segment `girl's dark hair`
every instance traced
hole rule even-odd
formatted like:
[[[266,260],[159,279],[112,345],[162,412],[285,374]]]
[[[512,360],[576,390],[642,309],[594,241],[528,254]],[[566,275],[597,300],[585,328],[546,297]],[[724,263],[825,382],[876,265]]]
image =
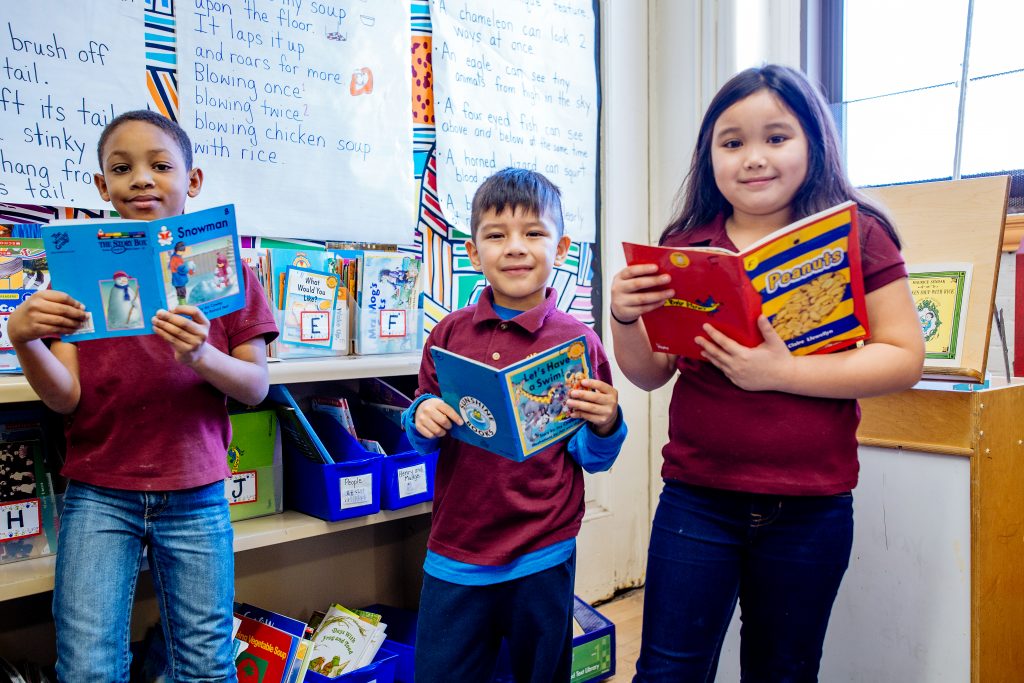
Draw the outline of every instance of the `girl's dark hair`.
[[[540,216],[546,214],[554,223],[560,237],[564,230],[560,190],[547,177],[535,171],[510,167],[497,172],[485,180],[477,189],[472,202],[471,217],[471,236],[474,240],[483,214],[491,209],[499,215],[507,208],[513,210],[518,209],[534,213]]]
[[[732,207],[717,188],[712,163],[712,138],[715,124],[723,112],[737,102],[761,90],[768,90],[782,101],[798,120],[808,141],[808,162],[806,178],[791,202],[794,220],[798,220],[848,200],[856,201],[861,214],[872,216],[880,222],[899,248],[900,242],[891,220],[882,208],[852,186],[843,168],[837,132],[829,108],[822,96],[802,72],[780,65],[766,65],[745,70],[732,77],[716,94],[703,117],[689,171],[681,190],[681,209],[662,234],[659,243],[663,243],[671,236],[683,233],[710,222],[719,214],[731,215]]]
[[[187,171],[191,171],[193,160],[191,142],[187,134],[177,123],[158,113],[150,110],[135,110],[121,113],[107,125],[101,134],[97,147],[97,153],[101,172],[103,168],[103,148],[112,133],[122,124],[131,121],[141,121],[157,126],[170,135],[176,142],[181,150]]]

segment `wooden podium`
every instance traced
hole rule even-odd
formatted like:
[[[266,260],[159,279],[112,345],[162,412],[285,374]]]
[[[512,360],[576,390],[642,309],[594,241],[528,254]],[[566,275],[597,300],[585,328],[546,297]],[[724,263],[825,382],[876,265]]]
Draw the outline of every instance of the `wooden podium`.
[[[896,394],[861,401],[862,421],[859,432],[861,476],[855,495],[855,543],[851,565],[832,616],[821,680],[936,681],[1024,681],[1024,419],[1024,383],[975,391],[952,391],[952,385],[937,383]],[[1008,190],[1005,176],[961,181],[890,187],[872,191],[892,212],[905,243],[906,262],[971,261],[974,267],[960,374],[981,380],[985,373]]]

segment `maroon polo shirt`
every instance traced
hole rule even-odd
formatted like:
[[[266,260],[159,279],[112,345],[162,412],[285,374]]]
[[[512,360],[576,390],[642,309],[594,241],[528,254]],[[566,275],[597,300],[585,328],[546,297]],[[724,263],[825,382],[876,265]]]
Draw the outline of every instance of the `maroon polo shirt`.
[[[429,549],[449,559],[479,565],[504,565],[525,554],[576,536],[584,513],[584,488],[582,471],[568,452],[568,439],[552,445],[520,463],[446,436],[440,439]],[[441,395],[430,350],[434,346],[501,368],[580,335],[586,335],[592,367],[597,378],[612,383],[608,359],[597,335],[581,322],[556,308],[557,292],[548,287],[544,303],[505,322],[494,311],[491,287],[485,288],[478,303],[456,311],[443,318],[431,332],[424,347],[417,394]]]
[[[229,476],[226,454],[231,435],[225,396],[190,368],[176,361],[171,345],[154,334],[77,342],[82,396],[75,411],[66,420],[67,457],[62,474],[70,479],[94,485],[123,490],[179,490],[208,484]],[[241,310],[212,320],[207,342],[224,353],[260,335],[269,342],[277,336],[277,328],[264,293],[248,266],[243,266],[246,306]]]
[[[750,392],[739,388],[710,363],[680,357],[676,365],[680,373],[674,386],[669,415],[669,441],[663,450],[662,477],[700,486],[746,492],[785,495],[828,495],[848,491],[856,485],[859,471],[856,434],[860,416],[856,400],[819,398],[772,391]],[[859,225],[866,293],[907,276],[902,256],[880,222],[861,214]],[[702,244],[737,251],[724,229],[724,218],[720,215],[715,221],[683,235],[672,236],[665,246],[688,246]]]

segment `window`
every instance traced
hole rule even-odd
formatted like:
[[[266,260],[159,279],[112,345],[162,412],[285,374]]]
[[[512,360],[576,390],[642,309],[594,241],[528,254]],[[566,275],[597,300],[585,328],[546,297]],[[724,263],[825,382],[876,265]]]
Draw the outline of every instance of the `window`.
[[[1019,48],[1024,20],[1024,3],[1020,0],[822,0],[821,13],[824,81],[841,131],[850,178],[856,185],[878,185],[1009,173],[1012,177],[1011,211],[1024,212],[1024,135],[1011,123],[1024,117],[1024,51]]]

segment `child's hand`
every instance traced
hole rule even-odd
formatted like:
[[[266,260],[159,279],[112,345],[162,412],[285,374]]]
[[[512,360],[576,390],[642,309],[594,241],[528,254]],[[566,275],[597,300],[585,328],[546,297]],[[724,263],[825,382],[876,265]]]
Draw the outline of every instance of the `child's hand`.
[[[697,337],[696,341],[702,350],[702,356],[718,368],[738,387],[750,391],[781,390],[786,378],[790,376],[794,358],[784,343],[765,316],[759,316],[758,327],[765,341],[757,347],[747,348],[707,324],[703,326],[708,338]]]
[[[617,390],[611,385],[598,379],[590,378],[581,381],[582,388],[573,389],[567,402],[568,407],[572,410],[571,417],[582,418],[593,425],[593,429],[599,436],[607,436],[612,432],[617,420],[618,412]]]
[[[160,309],[152,320],[155,333],[172,345],[176,361],[194,367],[201,359],[208,348],[206,341],[209,334],[210,322],[198,307],[188,305],[179,305],[170,311]]]
[[[430,398],[425,400],[417,406],[414,422],[419,433],[426,438],[439,438],[445,436],[454,424],[463,425],[463,420],[456,410],[439,398]]]
[[[666,287],[671,281],[669,274],[658,274],[658,266],[654,264],[639,264],[626,267],[614,276],[611,291],[611,310],[613,317],[627,324],[637,319],[642,314],[661,307],[667,299],[674,295],[674,289],[655,289],[661,287]]]
[[[12,345],[24,344],[44,337],[69,334],[77,330],[87,319],[84,305],[63,292],[52,290],[40,290],[21,303],[9,317],[7,330]]]

